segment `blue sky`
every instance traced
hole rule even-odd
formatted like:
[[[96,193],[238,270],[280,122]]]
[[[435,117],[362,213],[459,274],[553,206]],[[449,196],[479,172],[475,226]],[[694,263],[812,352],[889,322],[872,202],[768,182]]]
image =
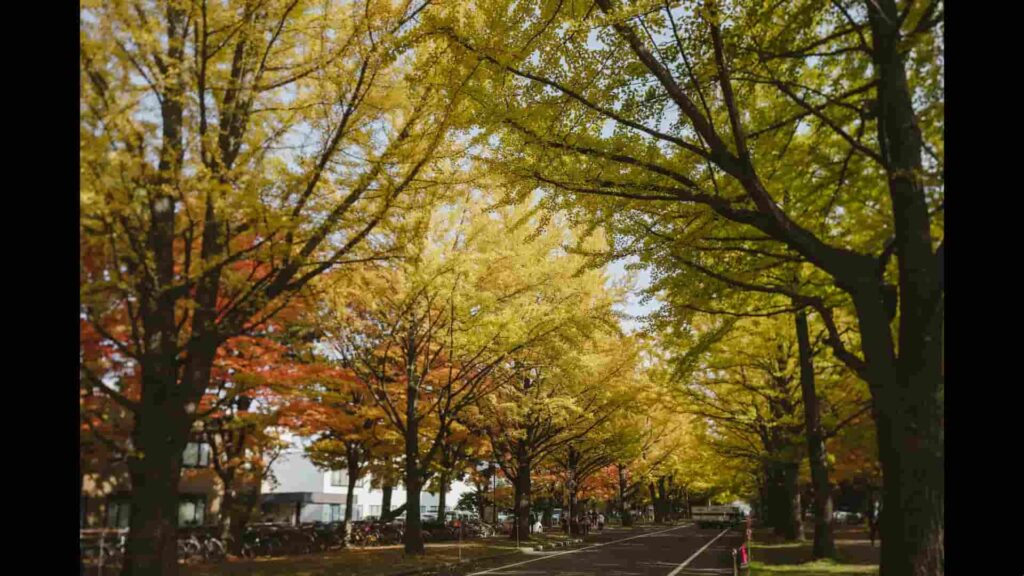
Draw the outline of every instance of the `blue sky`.
[[[643,316],[657,309],[661,305],[656,300],[641,305],[641,291],[649,286],[651,282],[650,273],[646,268],[638,270],[628,270],[624,267],[632,260],[623,258],[612,262],[607,268],[609,276],[609,284],[626,282],[629,288],[625,304],[614,306],[616,310],[634,317]],[[627,332],[634,332],[641,327],[641,323],[633,319],[625,319],[620,323]]]

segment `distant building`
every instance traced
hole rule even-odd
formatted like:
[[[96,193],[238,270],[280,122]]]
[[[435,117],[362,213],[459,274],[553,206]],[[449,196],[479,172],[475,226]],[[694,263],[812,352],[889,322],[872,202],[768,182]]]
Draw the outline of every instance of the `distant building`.
[[[179,483],[179,525],[184,526],[213,524],[217,522],[223,490],[219,479],[211,466],[209,445],[202,442],[188,442],[183,454],[182,471]],[[80,528],[127,528],[129,524],[130,482],[127,466],[121,462],[100,473],[87,473],[83,475],[80,505]]]
[[[271,466],[277,485],[265,481],[261,501],[261,519],[279,522],[299,523],[340,521],[344,519],[348,480],[346,471],[323,471],[315,467],[306,456],[301,446],[295,445],[277,458]],[[358,520],[369,516],[380,517],[383,512],[383,490],[379,487],[373,487],[373,478],[368,474],[358,480],[355,486],[352,518]],[[439,493],[420,492],[420,515],[439,515]],[[472,487],[462,482],[453,481],[446,498],[445,512],[452,511],[463,493],[471,491]],[[406,503],[406,492],[401,485],[392,490],[391,507],[395,509]]]
[[[348,478],[345,471],[323,471],[316,468],[306,456],[300,439],[295,438],[292,445],[273,462],[271,468],[277,483],[263,482],[260,509],[252,521],[266,520],[280,522],[299,523],[340,521],[344,519]],[[212,467],[210,446],[202,442],[189,442],[184,452],[181,478],[179,482],[179,526],[216,525],[219,521],[223,486]],[[88,473],[83,476],[80,506],[80,528],[127,528],[129,524],[130,482],[127,467],[124,463],[113,465],[102,473]],[[383,489],[371,487],[372,478],[368,475],[358,481],[354,492],[353,519],[382,515]],[[438,515],[439,494],[421,491],[420,515]],[[471,486],[454,480],[447,495],[445,511],[453,510],[462,494],[472,490]],[[406,492],[400,485],[392,490],[392,510],[406,503]]]

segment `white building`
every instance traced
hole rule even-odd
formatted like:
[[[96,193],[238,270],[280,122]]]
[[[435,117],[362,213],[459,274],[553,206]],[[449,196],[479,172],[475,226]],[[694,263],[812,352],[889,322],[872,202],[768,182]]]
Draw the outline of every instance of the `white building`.
[[[306,456],[303,448],[297,443],[293,447],[280,455],[271,466],[277,484],[264,483],[261,502],[262,519],[280,522],[295,522],[297,517],[300,523],[340,521],[344,519],[348,479],[346,471],[324,471],[316,468]],[[368,474],[356,482],[352,518],[358,520],[368,516],[382,516],[383,489],[372,487],[372,478]],[[420,515],[438,514],[439,493],[420,492]],[[454,481],[446,497],[446,511],[453,510],[462,494],[471,491],[472,487],[462,482]],[[390,507],[394,509],[406,503],[406,493],[402,486],[393,488]]]

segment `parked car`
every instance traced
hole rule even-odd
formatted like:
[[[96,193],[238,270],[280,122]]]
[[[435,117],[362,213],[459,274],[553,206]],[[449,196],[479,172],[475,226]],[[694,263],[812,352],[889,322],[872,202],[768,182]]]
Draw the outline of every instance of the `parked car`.
[[[853,525],[862,523],[864,521],[864,517],[861,513],[847,509],[838,509],[833,512],[833,521],[839,524],[848,525]]]

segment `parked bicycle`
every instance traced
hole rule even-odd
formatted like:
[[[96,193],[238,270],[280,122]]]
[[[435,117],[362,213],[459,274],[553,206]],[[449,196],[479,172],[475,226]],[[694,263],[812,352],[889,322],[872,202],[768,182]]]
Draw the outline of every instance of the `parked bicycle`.
[[[224,560],[227,554],[227,548],[224,542],[213,533],[214,527],[191,527],[180,530],[177,545],[179,561],[187,563],[210,562],[218,562]]]
[[[85,564],[94,565],[119,565],[123,560],[126,545],[127,529],[108,529],[84,529],[80,531],[80,553]]]

